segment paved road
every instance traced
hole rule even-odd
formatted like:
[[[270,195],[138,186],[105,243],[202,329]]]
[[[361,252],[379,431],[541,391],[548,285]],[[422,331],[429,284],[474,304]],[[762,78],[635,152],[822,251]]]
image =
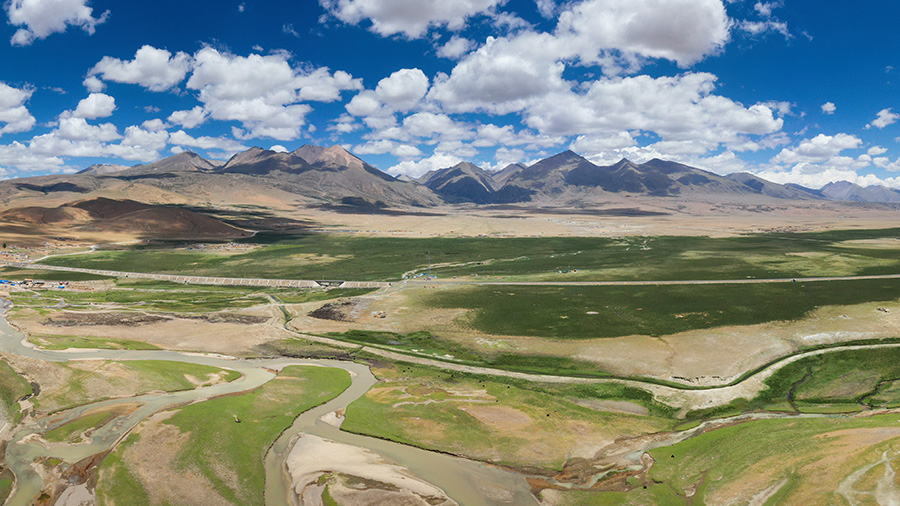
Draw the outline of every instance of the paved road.
[[[834,281],[890,279],[900,279],[900,274],[886,274],[884,275],[850,276],[818,277],[790,278],[750,278],[707,280],[620,280],[598,281],[512,281],[500,279],[494,280],[475,280],[437,279],[426,281],[415,280],[410,282],[421,284],[468,285],[501,285],[524,286],[623,286],[634,285],[638,286],[659,285],[703,285],[726,284],[745,284]]]
[[[142,273],[56,266],[42,264],[18,262],[2,262],[0,265],[18,268],[86,273],[110,277],[158,280],[184,284],[267,287],[308,288],[319,288],[325,286],[339,286],[343,288],[379,288],[391,286],[388,282],[349,281],[331,282],[305,280],[247,278],[192,276],[152,273]]]
[[[368,281],[328,281],[195,276],[103,270],[49,265],[30,262],[0,262],[0,266],[6,266],[27,269],[49,270],[88,273],[111,277],[149,279],[188,284],[271,287],[308,288],[333,287],[338,286],[342,288],[386,288],[402,282]],[[699,285],[813,282],[863,280],[900,279],[900,274],[885,274],[883,275],[814,277],[794,278],[752,278],[705,280],[638,280],[616,281],[516,281],[500,279],[421,279],[406,280],[401,283],[417,285],[490,285],[513,286],[628,286]]]

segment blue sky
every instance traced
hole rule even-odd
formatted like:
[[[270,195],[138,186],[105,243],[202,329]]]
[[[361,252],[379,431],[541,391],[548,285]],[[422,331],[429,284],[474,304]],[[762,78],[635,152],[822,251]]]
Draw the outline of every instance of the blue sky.
[[[414,176],[466,160],[494,170],[514,162],[528,163],[569,148],[600,164],[626,157],[639,163],[658,156],[720,173],[749,171],[778,182],[795,182],[817,188],[835,179],[900,187],[900,103],[900,32],[893,27],[900,14],[900,3],[881,1],[837,2],[732,0],[398,0],[213,1],[10,0],[2,6],[6,22],[0,25],[0,177],[17,177],[76,171],[94,163],[144,164],[187,149],[219,160],[252,146],[291,151],[304,144],[343,145],[382,170]]]

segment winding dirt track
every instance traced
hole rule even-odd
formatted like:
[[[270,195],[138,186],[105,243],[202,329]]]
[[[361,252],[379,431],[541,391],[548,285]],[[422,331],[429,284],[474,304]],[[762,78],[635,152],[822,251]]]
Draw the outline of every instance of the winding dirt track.
[[[609,378],[590,378],[566,376],[532,374],[485,367],[468,365],[433,359],[417,355],[397,352],[378,347],[364,346],[319,336],[302,333],[286,324],[285,328],[302,339],[345,348],[352,348],[395,361],[411,363],[452,371],[491,376],[513,378],[536,382],[570,384],[616,383],[631,386],[649,391],[659,400],[672,406],[688,410],[703,409],[727,404],[737,398],[752,399],[766,387],[765,380],[785,366],[803,358],[835,352],[853,350],[895,348],[900,347],[900,343],[838,346],[831,348],[801,352],[786,356],[756,372],[735,382],[698,388],[687,385],[680,387],[633,379]]]
[[[784,278],[751,278],[704,280],[642,280],[570,281],[526,281],[455,279],[407,280],[395,282],[381,281],[353,281],[349,280],[331,281],[223,277],[193,276],[153,273],[130,272],[58,266],[44,264],[19,262],[0,262],[0,267],[87,273],[112,277],[152,279],[187,284],[309,288],[316,288],[326,286],[338,286],[346,288],[385,288],[397,283],[417,285],[484,285],[539,286],[629,286],[697,285],[778,283],[900,279],[900,274],[892,274],[857,276],[835,276]]]
[[[723,405],[739,397],[752,398],[765,387],[764,380],[785,365],[805,357],[842,350],[900,347],[900,344],[851,345],[796,353],[788,356],[736,382],[697,389],[687,385],[680,387],[635,379],[593,378],[531,374],[455,363],[379,347],[363,346],[333,339],[302,333],[285,322],[285,328],[303,339],[341,347],[358,349],[387,359],[419,364],[446,370],[551,383],[590,383],[613,382],[634,386],[650,391],[663,402],[686,409],[699,409]],[[646,280],[624,281],[516,281],[494,280],[405,280],[401,282],[353,281],[328,281],[211,277],[113,271],[28,263],[4,262],[0,265],[22,268],[89,273],[107,276],[162,280],[185,284],[312,288],[327,286],[339,286],[347,288],[397,288],[410,285],[501,285],[524,286],[641,286],[743,284],[900,279],[900,274],[791,278],[755,278],[708,280]],[[282,311],[288,314],[281,305]]]

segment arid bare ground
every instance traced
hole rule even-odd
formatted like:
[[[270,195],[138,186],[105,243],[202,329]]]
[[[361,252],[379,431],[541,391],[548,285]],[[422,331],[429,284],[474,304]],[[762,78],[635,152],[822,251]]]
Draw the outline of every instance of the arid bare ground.
[[[834,229],[867,229],[896,227],[896,210],[891,205],[847,203],[820,201],[792,201],[751,197],[740,197],[694,196],[688,199],[611,194],[607,200],[591,206],[589,211],[570,209],[543,209],[537,204],[522,204],[514,206],[453,206],[401,209],[394,213],[337,213],[285,192],[262,196],[232,188],[221,195],[211,190],[209,202],[201,202],[135,183],[126,188],[106,190],[101,196],[112,198],[128,198],[149,203],[199,205],[229,212],[248,213],[247,205],[256,210],[263,206],[273,218],[286,220],[303,225],[300,230],[383,237],[488,236],[502,237],[553,236],[584,236],[611,237],[648,235],[729,236],[742,233],[778,230],[811,231]],[[0,223],[0,234],[7,243],[38,248],[45,243],[64,245],[79,245],[116,242],[152,238],[152,233],[145,230],[128,232],[77,231],[49,224]],[[43,196],[36,195],[0,204],[0,210],[26,206],[56,206],[86,197],[77,193]],[[646,216],[635,215],[634,211],[662,214]]]
[[[175,460],[188,438],[188,434],[183,434],[174,426],[162,423],[176,412],[174,410],[155,414],[140,424],[133,432],[138,437],[130,436],[136,441],[124,451],[122,457],[122,465],[143,484],[153,504],[228,504],[210,481],[195,469],[183,466],[178,466]],[[104,480],[104,473],[100,472],[99,481]]]
[[[450,506],[457,504],[440,489],[416,477],[404,468],[388,463],[376,454],[365,449],[335,442],[313,435],[303,434],[295,444],[285,463],[292,478],[297,504],[312,505],[322,504],[322,494],[327,489],[330,496],[339,504],[353,505],[374,504],[391,504],[407,506],[428,505]]]
[[[259,344],[288,337],[289,333],[284,330],[281,323],[283,318],[276,306],[262,305],[238,311],[229,311],[221,314],[234,317],[232,321],[211,322],[199,319],[180,318],[176,315],[157,316],[148,312],[147,322],[136,325],[111,324],[107,316],[99,324],[66,326],[52,325],[51,321],[66,319],[67,315],[88,315],[92,313],[82,312],[53,311],[42,315],[33,311],[19,311],[11,321],[25,333],[38,336],[43,335],[126,339],[148,343],[164,349],[220,353],[238,355],[249,353]],[[122,319],[138,317],[145,314],[132,311],[98,311],[103,315],[120,315]],[[252,323],[239,322],[241,316],[258,317],[246,320]],[[264,320],[261,324],[255,320]]]
[[[696,386],[720,385],[731,382],[742,374],[805,347],[867,339],[890,338],[900,335],[900,301],[824,307],[799,320],[743,326],[730,326],[690,331],[659,337],[636,335],[613,338],[583,339],[555,339],[521,336],[500,336],[481,333],[465,324],[466,311],[457,309],[439,309],[423,307],[419,301],[434,290],[453,289],[444,287],[397,287],[358,298],[364,300],[355,321],[349,322],[316,319],[306,315],[316,303],[293,307],[291,327],[306,333],[342,332],[352,329],[378,330],[404,333],[427,330],[441,339],[449,340],[486,354],[507,352],[568,357],[596,364],[599,369],[624,377],[645,376]]]
[[[50,362],[9,354],[2,355],[18,371],[23,372],[27,378],[37,381],[41,389],[37,411],[44,413],[48,413],[98,399],[128,397],[151,390],[140,373],[123,367],[122,363],[100,360],[78,360],[77,355],[73,353],[73,359],[64,364]],[[221,374],[214,377],[196,378],[198,384],[216,384],[226,380]]]

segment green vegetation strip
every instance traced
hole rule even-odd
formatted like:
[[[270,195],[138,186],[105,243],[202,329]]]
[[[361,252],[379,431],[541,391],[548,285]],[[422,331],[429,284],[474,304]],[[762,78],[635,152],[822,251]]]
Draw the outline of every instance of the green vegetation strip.
[[[444,371],[428,367],[405,365],[383,366],[375,371],[381,380],[380,384],[348,407],[342,430],[391,440],[402,443],[526,469],[561,470],[568,458],[570,448],[583,443],[571,430],[572,425],[580,427],[580,433],[607,434],[611,437],[657,432],[674,426],[671,409],[654,401],[648,392],[616,384],[574,385],[542,384],[520,380]],[[647,411],[643,414],[628,414],[595,409],[581,405],[574,401],[613,401]]]
[[[112,279],[108,277],[89,273],[65,271],[47,270],[25,270],[14,268],[2,268],[0,271],[0,279],[19,281],[26,279],[31,279],[47,281],[87,281]]]
[[[73,442],[78,440],[80,435],[88,430],[101,427],[116,417],[117,413],[113,411],[104,411],[84,416],[62,425],[45,433],[44,437],[47,441],[54,442]]]
[[[638,335],[658,336],[693,330],[732,325],[749,325],[775,321],[795,320],[822,306],[859,304],[866,302],[896,300],[900,295],[900,279],[815,282],[805,283],[639,286],[506,286],[502,287],[478,286],[437,291],[423,300],[422,304],[427,307],[468,309],[472,313],[463,321],[479,332],[495,335],[530,336],[566,339],[584,339]]]
[[[353,330],[341,333],[326,333],[321,336],[352,343],[450,363],[469,365],[533,374],[605,378],[613,377],[608,373],[598,369],[595,364],[563,357],[509,353],[485,354],[447,340],[440,339],[428,332],[421,331],[405,334],[383,331]]]
[[[263,462],[266,451],[282,432],[290,426],[298,415],[335,397],[350,386],[350,375],[342,369],[303,366],[293,366],[284,369],[278,377],[252,392],[241,395],[218,398],[184,407],[166,422],[191,436],[178,457],[179,465],[196,469],[209,479],[220,494],[234,504],[247,505],[264,504],[265,472]],[[238,482],[230,481],[229,476],[239,476]],[[236,424],[235,417],[241,422]]]
[[[0,402],[2,402],[5,413],[11,418],[14,423],[18,423],[22,416],[17,400],[32,393],[32,387],[24,378],[15,372],[7,362],[0,360]]]
[[[229,255],[172,249],[180,244],[143,245],[129,249],[49,258],[44,263],[63,266],[138,272],[261,278],[380,280],[398,279],[408,271],[424,272],[431,265],[431,273],[444,277],[476,275],[571,280],[723,279],[891,274],[900,271],[900,249],[872,248],[844,241],[867,239],[900,239],[900,229],[793,234],[779,233],[750,235],[734,238],[683,237],[636,237],[620,239],[571,237],[555,238],[376,238],[336,236],[318,234],[291,236],[258,235],[248,241],[262,246],[248,252]]]
[[[864,344],[886,344],[884,340],[847,343],[818,348],[832,351],[802,358],[788,364],[774,372],[765,382],[766,388],[754,399],[737,399],[727,405],[688,413],[687,419],[709,419],[737,415],[748,411],[765,410],[779,412],[795,412],[828,414],[851,413],[874,408],[891,408],[900,406],[900,348],[895,347],[849,350],[843,350],[842,347]],[[754,370],[739,378],[739,382],[760,370]],[[895,343],[900,340],[890,340]]]
[[[57,335],[37,334],[32,334],[27,337],[29,341],[45,349],[52,350],[79,349],[114,349],[137,350],[159,350],[160,348],[154,345],[140,341],[124,339],[91,337]]]
[[[228,382],[236,380],[240,377],[240,373],[211,366],[170,361],[139,360],[137,361],[124,361],[114,363],[122,368],[122,374],[115,376],[106,376],[99,380],[97,375],[90,371],[75,368],[67,364],[56,364],[69,379],[59,388],[52,391],[44,391],[34,398],[35,407],[40,410],[59,411],[91,402],[96,402],[103,399],[97,397],[97,382],[101,381],[109,387],[119,387],[129,390],[134,396],[154,391],[163,391],[168,392],[193,389],[206,383],[210,375],[223,374],[222,380]],[[188,378],[189,376],[201,385]]]

